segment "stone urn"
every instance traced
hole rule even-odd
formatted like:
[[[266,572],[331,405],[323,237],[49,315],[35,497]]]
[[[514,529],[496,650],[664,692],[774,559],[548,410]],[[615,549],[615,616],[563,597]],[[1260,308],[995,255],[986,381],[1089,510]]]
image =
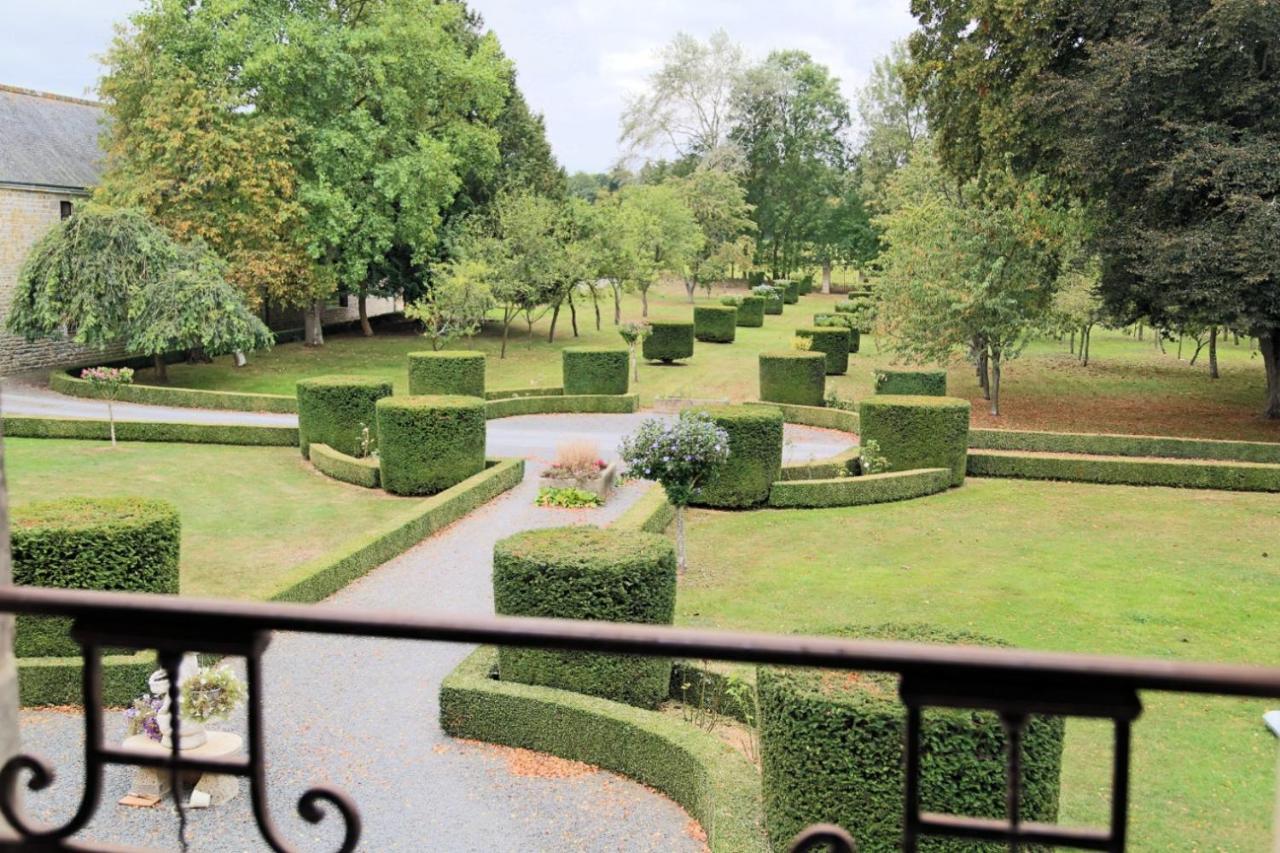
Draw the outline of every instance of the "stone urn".
[[[609,464],[594,477],[554,476],[542,475],[539,480],[539,488],[574,488],[597,495],[603,503],[608,498],[612,491],[616,481],[619,467],[617,461]]]
[[[148,684],[153,695],[161,697],[162,704],[156,715],[156,721],[162,736],[161,745],[166,748],[172,748],[172,723],[170,713],[171,702],[169,692],[170,684],[167,672],[163,669],[158,669],[149,677]],[[179,750],[188,750],[204,746],[207,741],[207,734],[202,724],[184,718],[180,723]],[[199,671],[199,663],[194,654],[187,654],[183,659],[178,672],[179,684]]]

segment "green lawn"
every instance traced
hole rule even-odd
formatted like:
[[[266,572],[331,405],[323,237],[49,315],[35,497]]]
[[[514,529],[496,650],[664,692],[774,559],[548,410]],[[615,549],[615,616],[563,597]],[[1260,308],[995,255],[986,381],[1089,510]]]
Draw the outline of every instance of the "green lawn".
[[[1092,365],[1082,368],[1060,342],[1033,342],[1022,358],[1006,367],[1002,418],[987,416],[972,370],[962,363],[950,367],[951,393],[974,400],[975,425],[1028,429],[1123,432],[1280,441],[1280,424],[1259,418],[1265,384],[1260,359],[1252,357],[1249,340],[1221,345],[1222,379],[1211,380],[1202,361],[1194,367],[1176,358],[1176,343],[1162,355],[1149,340],[1139,342],[1119,332],[1097,331],[1094,336]],[[248,367],[237,369],[225,358],[212,365],[176,365],[169,370],[176,386],[292,395],[297,379],[328,373],[361,374],[392,380],[401,394],[407,387],[406,353],[426,348],[425,341],[413,334],[383,334],[368,340],[356,334],[331,335],[324,348],[310,349],[294,342],[252,357]],[[793,330],[842,297],[813,294],[786,308],[784,315],[767,317],[764,328],[740,329],[735,344],[697,344],[694,358],[682,365],[642,367],[639,390],[646,405],[656,396],[740,400],[758,397],[757,353],[791,346]],[[492,322],[479,337],[460,345],[487,353],[490,389],[560,384],[560,347],[569,343],[621,343],[612,324],[612,304],[602,304],[603,328],[596,332],[590,305],[579,310],[580,339],[573,339],[567,312],[562,313],[555,344],[547,344],[549,317],[537,322],[532,346],[521,326],[513,327],[507,357],[499,360],[500,329]],[[864,339],[862,352],[852,360],[848,376],[828,378],[829,387],[848,400],[871,394],[874,368],[894,363],[871,339]],[[687,319],[692,313],[681,286],[656,289],[650,297],[652,318]],[[624,301],[623,319],[639,319],[639,299],[628,295]],[[148,381],[150,371],[141,371],[139,381]]]
[[[687,625],[786,632],[849,624],[920,621],[993,635],[1028,648],[1208,661],[1274,664],[1280,595],[1280,550],[1275,540],[1280,504],[1270,495],[970,479],[963,488],[922,500],[861,508],[736,513],[697,511],[689,519],[690,566],[678,596],[678,621]],[[1133,850],[1258,850],[1269,849],[1277,746],[1260,721],[1266,703],[1151,693],[1135,730]],[[1062,820],[1071,824],[1106,823],[1110,730],[1092,722],[1069,723],[1063,783]]]
[[[107,442],[7,438],[4,442],[4,462],[12,505],[71,496],[135,495],[166,500],[177,506],[182,522],[181,586],[183,595],[262,599],[277,591],[279,580],[290,569],[337,546],[404,509],[413,499],[391,497],[383,492],[338,483],[310,469],[296,449],[200,445],[123,443],[113,450]]]

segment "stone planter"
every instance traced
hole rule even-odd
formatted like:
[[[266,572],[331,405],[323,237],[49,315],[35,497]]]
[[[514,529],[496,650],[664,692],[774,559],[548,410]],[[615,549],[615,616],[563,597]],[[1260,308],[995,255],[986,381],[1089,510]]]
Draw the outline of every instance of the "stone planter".
[[[553,477],[543,476],[539,478],[539,488],[575,488],[597,495],[603,501],[607,500],[613,489],[617,477],[618,462],[610,463],[597,477],[587,478],[565,477]]]

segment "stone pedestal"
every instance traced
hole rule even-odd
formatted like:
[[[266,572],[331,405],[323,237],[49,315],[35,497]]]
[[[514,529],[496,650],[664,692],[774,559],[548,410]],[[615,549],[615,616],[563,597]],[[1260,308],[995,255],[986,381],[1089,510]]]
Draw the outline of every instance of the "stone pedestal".
[[[188,807],[197,808],[221,805],[237,795],[239,788],[239,779],[233,775],[210,773],[187,772],[182,774],[184,787],[191,785]],[[157,801],[170,793],[170,774],[167,768],[140,767],[136,769],[133,783],[128,798]],[[242,737],[224,732],[208,731],[206,743],[198,747],[182,750],[181,755],[191,758],[227,758],[241,753]],[[144,734],[128,737],[123,745],[126,750],[150,754],[167,755],[170,751]]]

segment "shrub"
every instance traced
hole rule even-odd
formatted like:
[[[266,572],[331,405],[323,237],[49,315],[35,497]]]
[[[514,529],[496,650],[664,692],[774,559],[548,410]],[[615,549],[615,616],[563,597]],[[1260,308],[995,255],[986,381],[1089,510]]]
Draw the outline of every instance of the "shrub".
[[[760,401],[809,406],[823,406],[825,391],[826,357],[823,353],[795,351],[763,352],[759,357]]]
[[[486,392],[484,396],[487,401],[503,400],[516,398],[531,397],[563,396],[564,392],[563,386],[532,386],[527,388],[491,390]]]
[[[804,425],[827,429],[833,429],[856,434],[858,430],[858,412],[822,406],[792,405],[773,402],[749,401],[744,404],[778,407],[782,412],[786,423]]]
[[[950,469],[932,468],[856,476],[835,477],[827,479],[788,479],[774,483],[769,496],[769,505],[776,508],[806,508],[866,505],[912,499],[944,491],[951,486],[952,473]],[[857,465],[856,457],[852,462]]]
[[[785,304],[796,304],[799,300],[799,285],[796,281],[785,279],[775,280],[774,284],[780,291]]]
[[[432,395],[455,395],[485,397],[485,355],[479,352],[445,350],[415,352],[408,355],[409,394],[417,396]]]
[[[732,343],[735,339],[738,309],[730,306],[695,306],[694,312],[695,338],[700,341],[714,343]]]
[[[1235,441],[1154,436],[1106,434],[1064,433],[991,429],[972,429],[970,433],[970,449],[1010,450],[1039,452],[1235,461],[1271,464],[1280,464],[1280,443]]]
[[[485,466],[485,402],[479,398],[458,396],[385,397],[377,402],[377,425],[381,482],[384,489],[395,494],[410,495],[430,495],[444,490],[483,470]]]
[[[827,375],[841,375],[847,373],[851,337],[848,329],[840,327],[802,327],[795,330],[795,341],[799,349],[811,352],[818,352],[825,355],[826,363],[825,371]]]
[[[912,370],[882,369],[875,372],[875,394],[909,396],[914,395],[943,396],[947,395],[947,381],[946,372],[941,370]]]
[[[691,357],[694,351],[695,328],[693,321],[651,321],[652,332],[643,342],[642,354],[645,359],[667,363]]]
[[[565,347],[562,351],[562,366],[564,395],[624,395],[629,391],[630,351],[624,347],[592,346]]]
[[[784,308],[783,291],[774,285],[768,284],[762,284],[752,288],[753,294],[764,300],[764,315],[782,315]]]
[[[846,328],[849,332],[849,354],[856,354],[860,349],[860,339],[861,333],[852,315],[836,313],[818,313],[813,315],[813,325],[820,328],[835,327]]]
[[[14,509],[11,517],[12,581],[19,585],[73,589],[178,594],[179,586],[180,521],[176,508],[166,502],[118,496],[117,498],[72,498],[28,505]],[[15,655],[26,657],[67,656],[79,654],[79,646],[68,636],[69,618],[19,615],[16,619]]]
[[[379,461],[373,457],[358,458],[342,454],[324,444],[313,443],[310,448],[310,461],[317,470],[330,477],[343,482],[368,488],[378,488],[380,481]]]
[[[979,451],[969,452],[967,470],[974,476],[1054,480],[1108,484],[1267,492],[1280,492],[1280,466],[1272,465],[1196,460],[1101,458],[1085,456],[1034,455],[1010,451]]]
[[[493,580],[495,611],[501,615],[542,617],[667,625],[673,621],[676,580],[676,559],[671,543],[664,537],[654,534],[577,526],[521,533],[498,542],[494,549]],[[500,679],[546,686],[598,696],[642,707],[655,707],[668,696],[671,660],[642,656],[504,647],[498,653]]]
[[[618,530],[636,530],[654,533],[663,533],[675,518],[676,509],[667,498],[666,492],[660,484],[655,483],[628,509],[612,523],[611,528]]]
[[[807,462],[799,462],[783,463],[778,481],[828,480],[848,478],[852,476],[856,476],[860,473],[861,447],[854,446],[836,455]]]
[[[115,425],[118,440],[126,441],[297,447],[299,442],[299,430],[294,427],[260,426],[244,424],[200,424],[132,421],[118,421]],[[103,420],[5,416],[3,420],[3,434],[8,437],[108,440],[108,423]]]
[[[308,457],[310,443],[323,443],[340,452],[350,456],[361,456],[363,448],[362,433],[366,427],[373,433],[375,421],[375,404],[381,399],[392,396],[392,387],[390,383],[364,377],[348,376],[326,376],[302,380],[297,383],[299,438],[302,455]]]
[[[543,396],[514,397],[487,401],[485,405],[487,418],[491,419],[534,414],[589,413],[635,413],[639,408],[639,398],[637,394],[623,395]]]
[[[764,271],[752,271],[747,273],[746,279],[749,287],[755,287],[761,285],[766,284],[766,275]]]
[[[717,468],[707,483],[695,497],[692,503],[705,506],[732,508],[748,507],[765,503],[768,499],[771,486],[780,477],[783,443],[783,416],[780,409],[763,406],[717,406],[705,410],[712,420],[728,434],[729,453],[727,460]]]
[[[754,295],[739,297],[728,297],[738,300],[736,319],[736,325],[740,327],[760,327],[764,325],[765,301],[763,297]]]
[[[814,283],[814,274],[808,273],[797,280],[799,291],[799,295],[808,295],[813,291]]]
[[[963,483],[966,467],[970,405],[968,401],[949,397],[917,396],[877,396],[863,400],[859,407],[860,435],[863,442],[876,441],[894,472],[923,468],[949,468],[952,472],[952,483],[957,486]]]
[[[906,711],[899,699],[896,674],[866,672],[849,675],[834,671],[763,666],[758,673],[761,728],[762,783],[766,826],[774,850],[783,851],[796,833],[814,822],[830,822],[844,827],[857,838],[859,851],[902,850]],[[928,708],[924,711],[920,735],[921,761],[919,784],[921,811],[972,816],[1004,818],[1006,810],[1005,732],[995,712]],[[1032,716],[1023,734],[1021,819],[1054,823],[1057,819],[1064,726],[1062,718]],[[831,632],[838,636],[968,645],[1005,645],[995,639],[916,625],[889,625],[870,628],[846,628]],[[1004,851],[1008,846],[942,839],[929,841],[928,849],[942,851]]]
[[[296,395],[262,394],[141,385],[134,384],[120,388],[116,399],[120,402],[225,410],[291,413],[298,411]],[[95,398],[96,394],[89,382],[69,375],[59,370],[50,374],[50,387],[53,391],[71,396]]]

